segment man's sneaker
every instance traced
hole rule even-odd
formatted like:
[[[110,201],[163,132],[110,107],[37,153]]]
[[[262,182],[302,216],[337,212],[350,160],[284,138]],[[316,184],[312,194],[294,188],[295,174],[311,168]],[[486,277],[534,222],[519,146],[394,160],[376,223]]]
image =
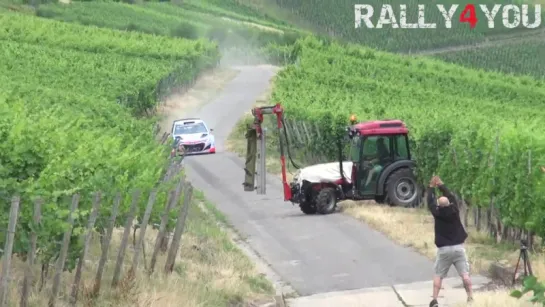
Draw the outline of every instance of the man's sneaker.
[[[434,299],[430,302],[429,307],[438,307],[439,305],[437,300],[435,299]]]
[[[470,303],[474,301],[473,298],[474,297],[468,297],[467,302]]]

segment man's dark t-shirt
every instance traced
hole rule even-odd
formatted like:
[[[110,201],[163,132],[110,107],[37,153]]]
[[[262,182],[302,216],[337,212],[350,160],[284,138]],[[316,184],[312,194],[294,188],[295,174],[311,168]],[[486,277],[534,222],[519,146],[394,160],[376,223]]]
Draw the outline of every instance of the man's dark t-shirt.
[[[438,186],[443,195],[449,199],[451,205],[442,207],[438,206],[436,201],[434,188],[428,188],[427,197],[428,207],[434,217],[435,223],[435,245],[439,248],[445,246],[450,246],[463,244],[468,236],[460,220],[459,207],[453,194],[449,191],[445,185]]]

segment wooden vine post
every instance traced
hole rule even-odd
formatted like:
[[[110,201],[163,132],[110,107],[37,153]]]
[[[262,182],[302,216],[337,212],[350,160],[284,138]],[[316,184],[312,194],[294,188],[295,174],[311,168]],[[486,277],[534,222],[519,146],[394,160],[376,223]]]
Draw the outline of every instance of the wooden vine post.
[[[99,294],[101,286],[101,282],[105,265],[107,261],[109,248],[114,227],[115,227],[116,218],[118,213],[119,206],[121,202],[121,193],[117,192],[112,209],[105,238],[103,239],[102,252],[99,262],[96,275],[92,295],[96,296]]]
[[[147,227],[156,198],[157,194],[157,190],[154,190],[150,193],[147,206],[145,210],[144,216],[140,225],[140,229],[139,236],[138,240],[135,246],[133,261],[130,269],[128,275],[130,279],[134,278],[136,270],[138,265],[140,253],[142,247],[144,243],[144,240]]]
[[[93,203],[92,211],[89,217],[85,235],[84,236],[84,245],[83,250],[78,260],[77,266],[71,293],[70,302],[71,306],[75,306],[77,301],[78,291],[82,273],[83,265],[86,256],[88,251],[91,240],[91,234],[98,215],[98,210],[100,206],[101,198],[101,192],[96,192]]]
[[[179,249],[182,234],[185,226],[185,222],[188,214],[189,208],[191,201],[193,189],[191,183],[186,183],[183,195],[184,199],[183,205],[180,209],[175,230],[170,248],[165,265],[164,271],[168,274],[172,272],[173,270],[176,256]]]
[[[28,299],[30,292],[30,288],[34,280],[33,272],[32,269],[35,263],[35,259],[37,240],[37,236],[36,229],[40,223],[41,217],[41,207],[43,203],[43,199],[37,199],[34,201],[33,226],[30,237],[30,249],[28,255],[21,295],[20,307],[28,307]]]
[[[131,228],[135,215],[140,194],[140,191],[136,190],[133,194],[131,207],[126,221],[124,232],[122,238],[121,245],[120,245],[117,257],[116,265],[114,270],[114,274],[112,280],[112,288],[116,288],[119,282],[120,277],[126,249],[127,246]]]
[[[4,249],[3,261],[2,266],[2,274],[0,288],[0,305],[3,307],[9,305],[8,299],[9,293],[9,288],[11,260],[14,242],[15,233],[17,222],[20,204],[20,196],[16,196],[12,198],[10,212],[8,227]]]
[[[58,260],[56,264],[56,269],[52,287],[51,294],[48,304],[49,307],[53,307],[55,306],[60,286],[61,276],[62,272],[63,272],[71,236],[74,220],[74,214],[77,209],[80,198],[80,194],[75,194],[72,198],[72,202],[68,218],[68,228],[65,232],[63,237],[60,254]]]

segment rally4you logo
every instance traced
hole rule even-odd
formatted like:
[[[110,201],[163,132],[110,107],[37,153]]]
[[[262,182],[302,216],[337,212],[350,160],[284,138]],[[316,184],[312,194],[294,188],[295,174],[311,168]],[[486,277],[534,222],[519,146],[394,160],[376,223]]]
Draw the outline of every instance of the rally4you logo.
[[[503,27],[508,28],[516,28],[521,25],[526,28],[538,28],[541,24],[541,4],[535,4],[533,10],[526,4],[519,5],[509,4],[506,5],[496,4],[492,6],[481,4],[466,4],[461,11],[457,9],[461,6],[455,3],[448,8],[442,4],[436,4],[435,6],[431,5],[436,12],[440,12],[444,20],[444,28],[452,28],[453,20],[457,18],[460,23],[467,23],[471,29],[475,28],[479,20],[477,16],[476,7],[480,9],[486,18],[488,28],[495,28],[496,17],[501,10],[501,19]],[[388,4],[382,4],[378,17],[372,18],[375,12],[373,5],[363,4],[355,4],[355,28],[360,28],[364,27],[372,29],[381,29],[386,25],[394,29],[420,29],[425,28],[430,29],[434,29],[438,27],[437,23],[430,23],[426,21],[426,11],[430,12],[428,7],[423,4],[418,4],[417,8],[410,8],[405,4],[400,4],[396,14],[393,6]],[[411,9],[418,12],[417,22],[408,23],[407,12]],[[530,18],[532,10],[534,16]],[[375,18],[376,24],[372,23]]]

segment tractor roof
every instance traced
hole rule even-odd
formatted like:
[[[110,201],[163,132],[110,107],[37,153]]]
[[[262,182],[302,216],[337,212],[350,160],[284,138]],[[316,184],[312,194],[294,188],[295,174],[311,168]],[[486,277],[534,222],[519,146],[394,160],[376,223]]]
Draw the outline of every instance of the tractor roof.
[[[352,129],[358,131],[362,135],[385,135],[404,134],[408,134],[408,129],[404,123],[400,120],[378,120],[376,121],[371,121],[359,123],[352,126]]]

